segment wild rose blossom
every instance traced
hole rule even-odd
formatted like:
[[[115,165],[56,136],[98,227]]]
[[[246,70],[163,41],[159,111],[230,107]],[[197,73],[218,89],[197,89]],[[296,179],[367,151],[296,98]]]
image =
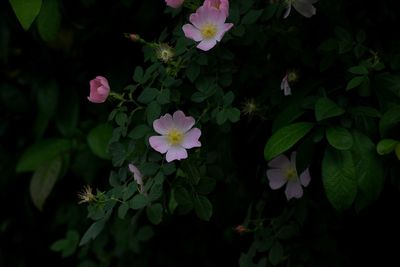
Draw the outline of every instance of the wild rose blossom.
[[[88,100],[93,103],[101,103],[105,102],[110,92],[110,87],[108,82],[107,79],[101,76],[97,76],[96,78],[90,81],[90,95],[88,96]]]
[[[208,51],[215,46],[217,42],[221,41],[225,33],[226,32],[233,27],[233,23],[224,23],[227,17],[224,13],[217,9],[206,5],[204,5],[197,9],[196,13],[191,14],[189,18],[190,24],[185,24],[182,28],[186,37],[200,43],[196,47],[204,51]]]
[[[287,8],[284,14],[284,18],[288,17],[291,11],[291,7],[293,6],[299,13],[305,17],[309,18],[314,15],[316,14],[316,9],[312,4],[316,3],[319,0],[286,0]]]
[[[184,0],[165,0],[167,6],[169,6],[173,8],[178,8],[183,4]]]
[[[151,136],[149,139],[150,146],[157,151],[163,154],[166,154],[166,158],[167,162],[184,159],[188,157],[186,149],[197,147],[201,147],[201,144],[198,139],[201,135],[200,129],[196,128],[191,128],[194,126],[195,122],[194,118],[190,116],[186,116],[181,110],[174,112],[173,117],[168,113],[153,122],[153,129],[162,136]]]
[[[133,175],[135,181],[138,185],[139,187],[139,191],[142,192],[143,192],[143,176],[142,174],[137,167],[133,164],[128,164],[128,167],[130,171]]]
[[[284,95],[286,96],[291,95],[291,90],[288,80],[288,75],[286,74],[282,80],[281,82],[280,89],[284,91]]]
[[[296,152],[292,152],[290,161],[285,155],[281,155],[275,158],[268,163],[268,166],[272,168],[272,169],[267,170],[267,175],[271,189],[278,189],[286,184],[285,194],[288,201],[292,198],[301,198],[303,194],[302,186],[307,187],[311,179],[308,168],[298,176],[296,168]]]
[[[205,0],[203,4],[203,6],[209,7],[210,8],[214,8],[222,12],[225,16],[226,17],[228,17],[229,13],[229,1],[227,0]]]

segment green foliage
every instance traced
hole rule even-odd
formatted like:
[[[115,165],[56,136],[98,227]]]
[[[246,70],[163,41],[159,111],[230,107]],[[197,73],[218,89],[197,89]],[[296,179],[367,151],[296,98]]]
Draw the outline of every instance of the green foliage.
[[[270,137],[265,146],[264,151],[264,158],[268,161],[289,149],[294,145],[302,138],[315,126],[311,123],[305,122],[299,122],[297,123],[291,124],[282,128],[278,130]]]
[[[30,192],[32,200],[35,206],[42,211],[44,203],[51,191],[56,181],[59,177],[61,172],[62,162],[61,157],[56,157],[49,162],[37,168],[33,174],[30,184]]]
[[[34,171],[56,158],[69,151],[72,145],[70,140],[64,139],[49,139],[45,140],[42,140],[34,144],[24,151],[19,160],[16,167],[16,172],[21,172]]]
[[[87,137],[87,141],[90,148],[95,155],[101,158],[105,159],[109,159],[108,148],[108,144],[112,134],[112,127],[108,124],[100,124],[92,129],[89,133]]]
[[[28,30],[30,27],[32,23],[38,15],[41,9],[42,4],[42,0],[34,0],[30,1],[18,0],[9,0],[12,7],[19,21],[24,29],[24,30]]]
[[[324,186],[328,199],[335,209],[341,211],[350,207],[354,202],[357,192],[357,182],[355,169],[356,167],[351,153],[347,151],[339,151],[328,147],[325,152],[322,164],[322,177]]]
[[[177,266],[196,265],[261,266],[341,266],[355,262],[362,264],[361,254],[380,259],[396,255],[384,246],[371,248],[359,236],[396,236],[397,221],[386,210],[396,210],[399,190],[400,130],[400,53],[398,36],[385,34],[382,29],[398,24],[398,4],[392,0],[373,6],[361,1],[320,1],[313,3],[317,13],[306,19],[294,2],[288,18],[282,19],[288,7],[284,1],[231,0],[227,22],[234,24],[209,51],[201,51],[181,30],[203,1],[186,1],[180,9],[165,8],[165,1],[142,1],[122,0],[111,3],[89,0],[71,2],[55,0],[10,0],[0,7],[0,65],[2,78],[0,84],[0,136],[4,142],[0,145],[1,199],[6,204],[0,224],[0,235],[8,240],[0,259],[0,266],[50,265],[55,266]],[[153,128],[154,120],[178,110],[193,118],[195,127],[201,130],[200,147],[186,148],[187,157],[167,163],[165,150],[173,154],[171,147],[153,148],[148,138],[161,135]],[[105,103],[88,103],[89,80],[101,74],[109,81],[111,92]],[[269,166],[271,160],[282,154],[288,155],[297,151],[296,161],[291,165]],[[285,198],[306,168],[311,176],[309,185],[300,177],[301,187],[289,201]],[[282,187],[265,171],[280,167],[284,179]],[[122,34],[120,25],[135,25],[135,32]],[[17,252],[26,247],[35,247],[35,255],[28,249],[22,258]],[[288,81],[291,94],[282,91],[284,76]],[[138,168],[132,174],[130,163]],[[49,249],[61,255],[48,255]],[[180,130],[179,122],[172,126]],[[15,198],[15,188],[21,193]]]
[[[43,1],[41,9],[37,19],[38,30],[40,35],[45,42],[50,42],[54,40],[57,36],[60,26],[61,21],[61,17],[59,9],[59,0],[41,0]]]

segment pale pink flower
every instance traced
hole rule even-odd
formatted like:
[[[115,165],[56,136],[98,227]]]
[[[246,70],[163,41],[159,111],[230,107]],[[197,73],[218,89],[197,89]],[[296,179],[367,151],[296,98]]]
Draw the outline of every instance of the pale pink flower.
[[[221,40],[226,32],[233,27],[233,23],[225,23],[226,15],[222,12],[217,9],[206,6],[203,6],[197,9],[196,13],[191,14],[189,18],[191,24],[185,24],[182,28],[186,37],[200,43],[196,47],[204,51],[208,51],[213,47]]]
[[[194,118],[190,116],[186,116],[182,111],[176,111],[172,116],[168,113],[153,122],[153,129],[162,136],[151,136],[149,139],[150,146],[157,151],[163,154],[166,153],[166,158],[167,162],[184,159],[188,157],[186,149],[197,147],[201,147],[201,144],[198,139],[201,135],[200,129],[196,128],[191,128],[194,126],[195,122]]]
[[[141,188],[143,185],[143,176],[138,168],[133,164],[128,164],[128,167],[130,171],[133,175],[135,181]]]
[[[316,3],[319,0],[286,0],[287,8],[284,14],[284,18],[286,18],[289,16],[291,9],[292,6],[302,15],[305,17],[309,18],[314,15],[316,14],[316,9],[312,4]]]
[[[101,103],[105,102],[110,92],[110,87],[108,82],[107,79],[101,76],[97,76],[96,78],[90,81],[90,94],[87,99],[91,102],[96,103]]]
[[[214,8],[222,12],[225,16],[226,17],[228,17],[229,13],[229,0],[205,0],[203,4],[203,6]]]
[[[288,75],[286,74],[282,80],[281,82],[280,89],[284,91],[284,95],[286,96],[291,95],[291,90],[288,80]]]
[[[304,171],[298,176],[296,168],[296,152],[291,153],[291,161],[283,154],[275,158],[268,163],[268,166],[272,168],[272,169],[267,170],[267,175],[271,189],[278,189],[286,184],[285,194],[288,201],[292,198],[301,198],[303,194],[302,186],[307,187],[311,179],[308,168]]]
[[[184,0],[165,0],[167,6],[169,6],[173,8],[178,8],[183,4]]]

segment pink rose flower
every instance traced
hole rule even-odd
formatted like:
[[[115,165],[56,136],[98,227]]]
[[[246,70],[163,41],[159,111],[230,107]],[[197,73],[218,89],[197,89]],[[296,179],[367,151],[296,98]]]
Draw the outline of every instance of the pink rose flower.
[[[291,161],[285,155],[281,155],[275,158],[268,163],[268,166],[272,168],[272,169],[267,170],[267,175],[271,189],[278,189],[286,184],[285,194],[288,201],[292,198],[301,198],[303,194],[302,186],[307,187],[311,179],[308,168],[298,176],[296,168],[296,152],[291,153]]]
[[[137,167],[133,164],[129,164],[128,167],[130,171],[133,175],[135,182],[138,184],[139,188],[139,192],[143,193],[143,177],[141,173]]]
[[[183,4],[184,0],[165,0],[167,6],[169,6],[173,8],[178,8]]]
[[[292,6],[302,15],[305,17],[309,18],[314,15],[316,14],[316,9],[312,4],[317,2],[319,0],[286,0],[287,8],[284,15],[284,18],[287,18],[289,16],[291,9]]]
[[[197,9],[196,13],[191,14],[189,18],[191,24],[185,24],[182,28],[186,37],[200,43],[196,47],[204,51],[208,51],[213,47],[221,40],[226,32],[233,27],[233,23],[225,23],[226,15],[222,12],[215,8],[209,7],[205,5]]]
[[[105,102],[110,92],[110,87],[108,82],[107,79],[101,76],[97,76],[96,78],[90,81],[90,95],[88,96],[88,100],[93,103],[101,103]]]
[[[149,139],[150,146],[154,149],[162,154],[166,154],[166,159],[168,163],[175,160],[187,159],[188,155],[186,149],[197,147],[201,147],[201,144],[198,139],[201,135],[200,129],[196,128],[191,128],[194,126],[195,122],[194,118],[190,116],[186,116],[182,111],[176,111],[172,116],[168,113],[153,122],[153,129],[162,136],[151,136]]]
[[[229,13],[229,0],[205,0],[203,4],[203,6],[211,7],[216,9],[222,12],[225,16],[226,17],[228,17]]]

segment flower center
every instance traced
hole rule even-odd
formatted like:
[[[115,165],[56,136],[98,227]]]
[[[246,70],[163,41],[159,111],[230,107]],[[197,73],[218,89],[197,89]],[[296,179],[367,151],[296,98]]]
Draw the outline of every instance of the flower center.
[[[167,135],[168,143],[169,141],[170,145],[176,145],[180,144],[184,136],[182,132],[177,130],[178,129],[172,129]]]
[[[217,33],[217,29],[216,25],[209,23],[208,23],[204,25],[203,26],[200,31],[204,39],[209,39],[213,38],[216,34]]]
[[[286,172],[286,177],[288,181],[296,181],[297,177],[297,173],[295,168],[291,167],[287,169]]]

